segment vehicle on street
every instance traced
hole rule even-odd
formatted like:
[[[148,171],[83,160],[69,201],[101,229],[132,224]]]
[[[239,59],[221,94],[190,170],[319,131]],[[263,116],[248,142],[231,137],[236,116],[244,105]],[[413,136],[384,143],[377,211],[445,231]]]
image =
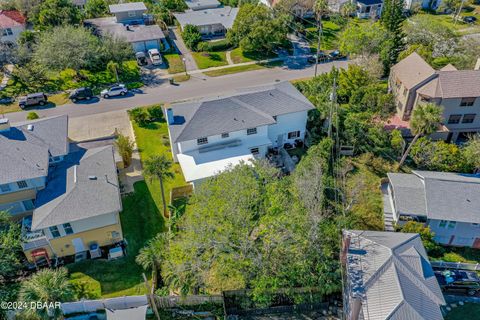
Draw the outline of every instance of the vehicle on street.
[[[93,91],[88,87],[81,87],[83,88],[78,88],[76,89],[70,94],[69,99],[74,102],[76,102],[79,100],[88,100],[92,98],[93,96]]]
[[[339,50],[336,50],[332,52],[328,55],[329,59],[334,60],[338,60],[346,58],[346,56],[342,54]]]
[[[156,49],[150,49],[149,51],[148,49],[148,54],[151,61],[153,65],[161,65],[163,62],[160,54],[158,50]]]
[[[435,271],[435,275],[438,281],[440,286],[443,291],[453,291],[465,293],[472,296],[480,292],[480,279],[476,272],[472,271],[458,270],[447,270],[443,271]]]
[[[472,24],[476,22],[477,20],[477,18],[473,16],[465,16],[464,18],[463,16],[463,21],[466,23]]]
[[[329,56],[322,52],[320,52],[318,56],[318,61],[319,63],[326,62],[329,60]],[[316,63],[317,59],[317,55],[315,54],[307,58],[307,61],[310,63]]]
[[[102,91],[101,92],[101,97],[106,98],[112,97],[115,96],[123,96],[127,94],[128,92],[128,90],[124,84],[118,84],[110,87],[109,88]]]
[[[137,63],[139,66],[143,66],[148,64],[148,61],[145,53],[140,51],[141,52],[136,52],[135,56],[136,56]]]
[[[28,94],[27,96],[20,98],[19,103],[19,107],[22,109],[26,108],[31,106],[38,105],[42,106],[48,103],[48,99],[46,95],[42,92],[38,93]]]

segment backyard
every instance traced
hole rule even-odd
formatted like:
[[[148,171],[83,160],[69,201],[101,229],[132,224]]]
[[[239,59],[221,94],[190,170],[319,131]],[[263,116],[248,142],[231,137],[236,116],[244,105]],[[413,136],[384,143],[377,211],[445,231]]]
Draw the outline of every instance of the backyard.
[[[128,255],[121,259],[113,261],[86,261],[79,263],[68,265],[72,281],[90,293],[90,298],[101,297],[115,297],[127,295],[136,295],[146,293],[142,277],[143,269],[134,261],[139,250],[152,238],[158,233],[165,230],[165,222],[160,209],[162,205],[158,179],[136,182],[134,186],[135,192],[123,198],[123,210],[120,215],[124,236],[128,243],[127,251]],[[137,143],[142,160],[157,154],[165,154],[167,158],[171,156],[166,122],[153,122],[144,127],[140,127],[135,123],[133,124]],[[178,163],[174,164],[172,170],[176,174],[174,179],[165,181],[165,192],[169,202],[171,187],[186,185]],[[146,272],[147,277],[151,274]]]
[[[480,304],[476,303],[466,303],[462,306],[458,306],[454,308],[445,316],[445,320],[459,320],[474,319],[478,319],[478,318],[480,311]]]

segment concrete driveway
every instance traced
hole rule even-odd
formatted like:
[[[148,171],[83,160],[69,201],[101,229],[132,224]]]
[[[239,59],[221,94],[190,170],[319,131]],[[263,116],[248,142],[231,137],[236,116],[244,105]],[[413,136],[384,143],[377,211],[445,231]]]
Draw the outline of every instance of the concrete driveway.
[[[69,135],[70,139],[76,142],[82,142],[96,140],[100,140],[112,138],[115,134],[117,132],[130,137],[133,141],[134,138],[127,112],[124,110],[118,110],[120,111],[115,111],[78,117],[69,119]]]

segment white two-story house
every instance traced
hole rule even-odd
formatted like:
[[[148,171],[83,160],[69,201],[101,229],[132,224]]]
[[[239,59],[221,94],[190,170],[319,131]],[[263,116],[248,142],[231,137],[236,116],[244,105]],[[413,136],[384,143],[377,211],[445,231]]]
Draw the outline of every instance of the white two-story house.
[[[170,140],[174,160],[180,163],[186,181],[196,185],[206,178],[213,176],[229,167],[258,158],[265,157],[269,147],[281,147],[286,143],[295,143],[295,141],[304,139],[306,130],[307,112],[315,107],[288,81],[267,86],[245,89],[232,95],[173,105],[165,111],[167,118]]]
[[[424,171],[413,171],[412,174],[389,173],[387,185],[384,185],[384,203],[385,217],[392,219],[395,223],[402,225],[408,221],[416,221],[426,223],[435,234],[435,241],[444,245],[464,246],[480,248],[480,175]]]
[[[16,10],[0,10],[0,42],[13,45],[16,44],[17,40],[21,33],[25,30],[26,26],[26,19],[24,15],[20,12]]]

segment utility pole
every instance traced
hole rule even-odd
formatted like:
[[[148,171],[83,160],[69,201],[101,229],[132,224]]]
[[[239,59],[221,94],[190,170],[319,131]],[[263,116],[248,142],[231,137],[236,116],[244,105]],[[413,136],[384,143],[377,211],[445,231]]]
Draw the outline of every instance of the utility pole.
[[[454,24],[455,26],[458,20],[458,16],[459,17],[463,8],[464,2],[466,0],[462,0],[461,3],[460,7],[454,18]]]
[[[330,95],[330,101],[331,101],[329,113],[329,118],[328,133],[328,137],[330,138],[332,134],[333,113],[333,108],[337,101],[336,87],[336,77],[334,77],[333,83],[333,87],[332,91]]]
[[[150,286],[146,277],[144,273],[142,273],[142,274],[147,292],[147,297],[152,308],[155,314],[157,320],[161,320],[158,311],[154,296],[153,292],[151,292]]]
[[[314,75],[316,78],[318,68],[319,58],[321,42],[322,27],[321,18],[321,13],[320,16],[317,20],[318,37],[317,42],[316,58],[315,63],[315,68]]]

